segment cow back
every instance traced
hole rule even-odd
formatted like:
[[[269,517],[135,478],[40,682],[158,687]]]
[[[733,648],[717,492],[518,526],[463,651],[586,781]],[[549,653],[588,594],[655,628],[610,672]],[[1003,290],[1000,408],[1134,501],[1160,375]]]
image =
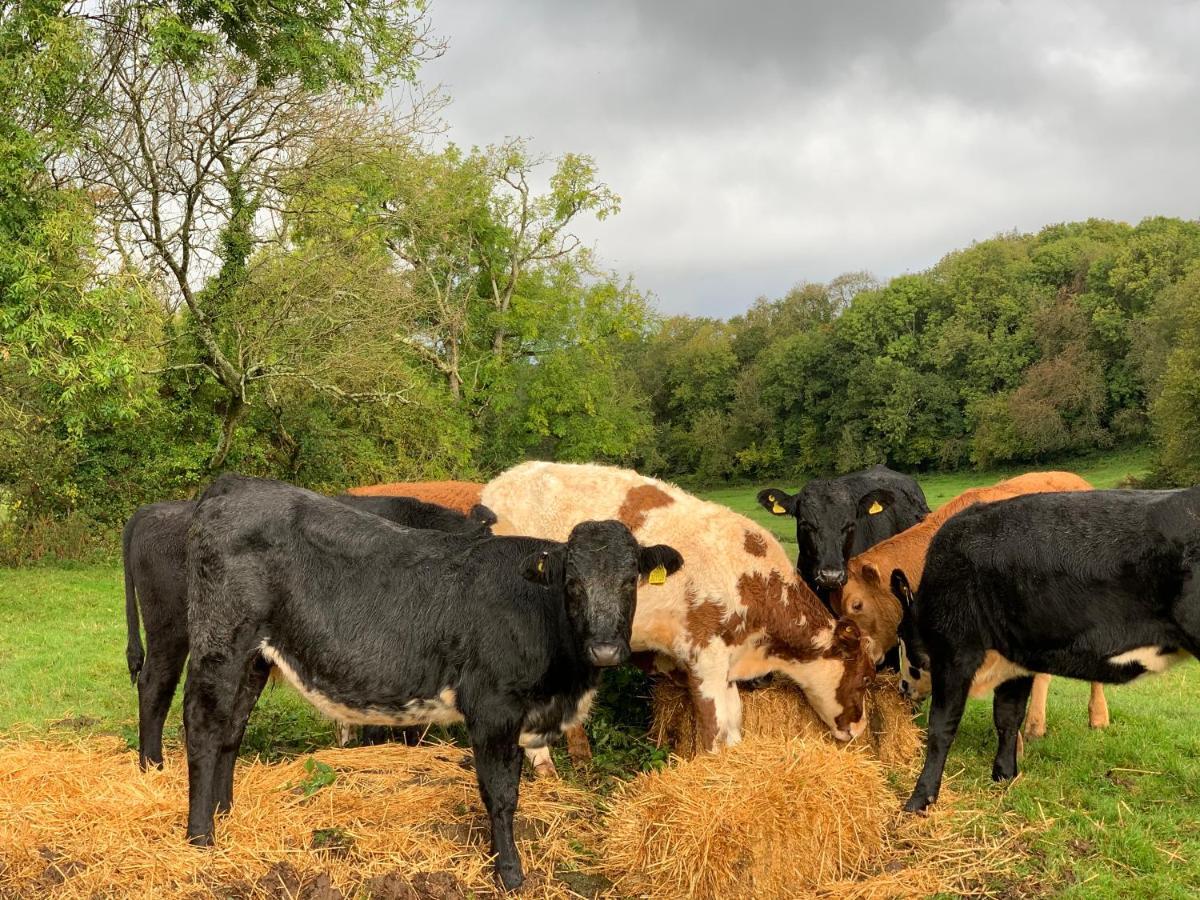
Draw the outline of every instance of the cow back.
[[[446,507],[467,514],[479,501],[484,485],[475,482],[459,481],[430,481],[428,482],[401,482],[355,487],[348,489],[347,494],[362,496],[378,496],[409,497]]]

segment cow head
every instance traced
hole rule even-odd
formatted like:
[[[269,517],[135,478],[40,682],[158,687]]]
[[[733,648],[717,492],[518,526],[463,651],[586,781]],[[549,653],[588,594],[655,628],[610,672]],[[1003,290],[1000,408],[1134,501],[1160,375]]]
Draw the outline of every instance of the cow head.
[[[903,570],[895,569],[891,576],[891,589],[903,612],[898,635],[900,666],[900,692],[916,702],[924,699],[931,691],[930,662],[928,654],[917,628],[913,593]]]
[[[777,641],[772,642],[768,664],[771,670],[783,672],[801,687],[809,704],[838,740],[848,741],[860,735],[865,729],[867,722],[865,710],[866,692],[875,675],[875,665],[857,626],[847,619],[839,619],[834,625],[830,645],[813,656],[810,651],[797,658]]]
[[[858,625],[869,645],[870,651],[876,663],[880,663],[896,643],[902,611],[890,586],[883,581],[883,576],[876,564],[869,562],[860,563],[857,558],[848,564],[846,584],[839,590],[831,594],[831,605],[835,614],[846,617]]]
[[[895,494],[887,488],[878,488],[860,495],[839,479],[813,479],[795,496],[773,487],[759,492],[757,501],[773,515],[790,515],[796,519],[798,551],[797,571],[811,587],[829,590],[836,589],[846,582],[846,567],[853,546],[857,524],[861,517],[878,514],[895,502]]]
[[[616,521],[588,521],[576,525],[565,544],[533,555],[526,562],[524,574],[528,580],[563,591],[568,618],[586,656],[593,665],[602,667],[622,665],[630,656],[630,640],[639,576],[649,576],[659,569],[664,578],[679,570],[683,563],[682,555],[668,545],[640,546],[626,526]]]

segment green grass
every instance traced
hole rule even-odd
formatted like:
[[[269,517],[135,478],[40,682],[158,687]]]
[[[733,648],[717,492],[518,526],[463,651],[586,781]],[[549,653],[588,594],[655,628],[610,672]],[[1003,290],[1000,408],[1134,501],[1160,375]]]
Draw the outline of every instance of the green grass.
[[[76,566],[65,568],[0,569],[0,732],[26,729],[119,734],[136,747],[137,699],[126,668],[123,578],[119,568],[108,566]],[[330,745],[334,736],[332,726],[290,690],[268,686],[252,717],[246,736],[245,751],[276,755]],[[180,717],[181,689],[168,719],[166,740],[177,739]]]
[[[1086,727],[1087,686],[1058,679],[1051,685],[1048,737],[1028,746],[1019,780],[1003,788],[989,779],[995,744],[989,701],[971,701],[947,768],[948,782],[965,806],[1020,818],[1034,826],[1021,840],[1022,860],[1010,879],[994,887],[1006,896],[1042,895],[1086,898],[1189,897],[1200,895],[1200,717],[1200,669],[1189,663],[1163,676],[1108,690],[1112,721],[1110,729],[1095,733]],[[119,568],[109,566],[0,569],[0,733],[112,733],[136,740],[136,694],[125,670],[123,592]],[[600,708],[591,727],[600,775],[587,781],[592,785],[661,761],[635,731],[644,725],[645,707],[628,699],[643,690],[632,674]],[[332,743],[332,727],[288,689],[269,687],[253,715],[244,752],[271,755],[289,754]],[[1146,454],[1124,452],[1082,460],[1068,467],[1104,488],[1149,468]],[[1011,471],[932,476],[921,480],[935,506],[964,489],[1015,474]],[[707,496],[786,533],[786,520],[775,519],[757,507],[752,486],[704,492]],[[178,700],[168,723],[168,741],[177,740]],[[897,804],[912,784],[897,783]]]

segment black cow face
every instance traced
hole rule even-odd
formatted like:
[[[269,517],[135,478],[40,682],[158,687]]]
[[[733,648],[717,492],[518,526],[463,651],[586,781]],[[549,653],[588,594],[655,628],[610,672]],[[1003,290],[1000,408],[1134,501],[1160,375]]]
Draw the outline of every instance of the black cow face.
[[[860,517],[879,514],[894,502],[894,494],[888,489],[876,489],[858,497],[843,483],[834,479],[813,479],[795,496],[771,487],[758,493],[759,503],[775,515],[791,515],[796,519],[798,548],[797,571],[809,585],[826,590],[834,590],[844,585],[847,579],[846,568],[854,542],[857,523]]]
[[[900,603],[903,615],[898,633],[898,643],[901,693],[913,700],[919,701],[929,694],[931,689],[930,662],[927,651],[917,629],[913,594],[903,570],[895,569],[891,577],[891,590]]]
[[[626,526],[616,521],[582,522],[573,529],[565,545],[533,556],[526,564],[525,577],[532,581],[551,586],[562,585],[569,619],[591,663],[597,667],[622,665],[631,656],[630,640],[639,576],[651,576],[657,569],[664,578],[679,570],[683,563],[682,555],[668,545],[640,546]]]

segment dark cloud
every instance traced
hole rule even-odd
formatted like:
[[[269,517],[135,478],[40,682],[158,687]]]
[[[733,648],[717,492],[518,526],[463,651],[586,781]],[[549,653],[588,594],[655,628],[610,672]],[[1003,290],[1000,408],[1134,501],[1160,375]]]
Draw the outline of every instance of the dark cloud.
[[[604,259],[656,293],[664,310],[732,314],[760,295],[778,295],[799,279],[828,279],[843,271],[866,268],[884,277],[929,266],[944,252],[992,234],[1094,215],[1132,220],[1156,214],[1200,215],[1200,181],[1194,174],[1200,131],[1200,4],[1167,2],[961,2],[741,3],[676,0],[584,4],[529,0],[440,0],[431,8],[435,28],[450,39],[450,51],[423,74],[446,85],[454,100],[448,114],[452,139],[467,145],[526,135],[543,152],[583,151],[595,155],[603,176],[625,199],[622,215],[582,230]]]

